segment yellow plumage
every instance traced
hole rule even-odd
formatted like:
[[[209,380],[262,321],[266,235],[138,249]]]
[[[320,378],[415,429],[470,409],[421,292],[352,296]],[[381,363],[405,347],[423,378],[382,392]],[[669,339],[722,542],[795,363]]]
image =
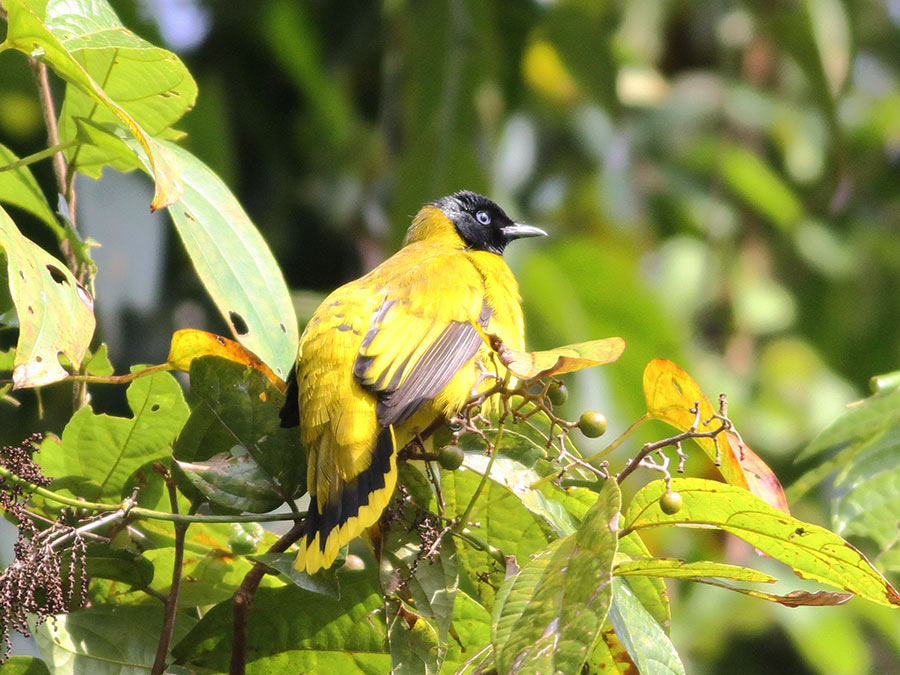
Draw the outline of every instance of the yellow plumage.
[[[523,322],[517,283],[500,254],[511,239],[545,233],[536,228],[513,223],[495,203],[474,193],[461,192],[424,207],[415,218],[400,251],[366,275],[337,289],[320,305],[301,336],[296,371],[296,386],[301,440],[308,452],[307,479],[311,502],[296,568],[312,573],[331,565],[344,544],[378,521],[396,486],[396,452],[436,418],[456,414],[473,393],[481,373],[478,363],[490,364],[490,349],[481,337],[482,331],[497,335],[513,349],[523,349]]]

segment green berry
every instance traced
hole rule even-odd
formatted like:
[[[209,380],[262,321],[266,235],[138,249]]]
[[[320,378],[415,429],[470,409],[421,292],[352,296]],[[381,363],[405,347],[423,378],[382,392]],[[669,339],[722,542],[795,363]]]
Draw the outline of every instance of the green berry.
[[[668,490],[660,497],[659,502],[661,510],[668,515],[672,515],[680,511],[683,505],[683,499],[679,492]]]
[[[596,438],[603,435],[606,432],[608,424],[606,416],[598,411],[586,411],[581,416],[578,423],[579,430],[588,438]]]
[[[456,445],[448,445],[441,448],[438,453],[438,462],[443,469],[450,471],[455,471],[462,465],[465,455],[462,449]]]
[[[559,406],[565,403],[568,398],[568,391],[565,385],[561,383],[556,382],[551,384],[547,391],[547,397],[554,406]]]

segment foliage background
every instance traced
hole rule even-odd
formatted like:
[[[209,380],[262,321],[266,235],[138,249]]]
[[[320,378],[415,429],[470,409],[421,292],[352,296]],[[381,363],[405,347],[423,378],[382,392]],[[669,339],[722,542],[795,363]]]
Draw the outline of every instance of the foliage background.
[[[123,0],[113,3],[124,24],[148,39],[178,52],[199,83],[199,103],[179,126],[190,134],[184,144],[227,181],[271,246],[292,289],[302,322],[322,294],[377,263],[397,247],[412,215],[423,202],[464,187],[490,194],[512,214],[551,231],[550,239],[512,246],[509,253],[525,298],[530,347],[539,348],[610,335],[623,335],[629,346],[620,363],[573,377],[570,414],[594,407],[606,411],[615,435],[641,412],[640,373],[648,359],[662,356],[682,363],[709,393],[727,391],[731,414],[749,443],[788,484],[805,469],[791,458],[851,402],[865,394],[869,377],[900,365],[900,180],[900,5],[894,0],[771,0],[743,3],[724,0],[641,0],[571,3],[469,0],[352,2],[269,0],[252,3]],[[164,360],[172,330],[187,326],[227,333],[163,217],[146,215],[151,189],[141,175],[107,176],[79,182],[80,223],[99,241],[97,299],[102,331],[117,367]],[[897,618],[859,600],[839,608],[783,608],[703,587],[673,584],[673,639],[689,672],[886,672],[900,668]],[[0,138],[22,157],[45,146],[45,135],[30,70],[11,54],[0,59]],[[0,443],[18,442],[24,429],[60,429],[68,415],[39,421],[37,400],[29,393],[24,408],[0,407]],[[658,543],[669,554],[691,557],[690,545],[724,549],[717,554],[737,563],[753,554],[724,540],[684,537]],[[827,524],[827,493],[791,504],[799,517]],[[122,391],[95,395],[95,407],[120,414],[126,410]],[[46,409],[61,408],[66,392],[50,389],[43,393]],[[49,164],[34,171],[52,186]]]

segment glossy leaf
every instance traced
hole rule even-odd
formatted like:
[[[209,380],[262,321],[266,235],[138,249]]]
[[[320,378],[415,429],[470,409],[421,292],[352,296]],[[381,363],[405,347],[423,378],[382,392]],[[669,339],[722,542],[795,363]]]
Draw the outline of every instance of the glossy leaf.
[[[86,481],[79,494],[91,500],[118,501],[123,497],[122,490],[131,474],[149,462],[169,456],[172,444],[188,417],[189,412],[179,385],[170,373],[157,372],[151,375],[136,379],[128,386],[126,394],[133,416],[129,418],[95,414],[91,406],[86,406],[75,413],[64,429],[61,440],[52,437],[43,442],[39,460],[46,475],[71,478],[76,477]]]
[[[672,643],[662,628],[640,603],[624,579],[613,577],[612,582],[613,596],[608,618],[615,630],[616,637],[622,644],[640,673],[679,674],[685,673],[684,667]]]
[[[762,552],[787,564],[800,576],[848,591],[877,603],[889,606],[900,605],[900,595],[857,549],[837,535],[821,527],[795,519],[774,508],[745,489],[704,479],[673,479],[670,488],[682,494],[683,508],[675,514],[665,514],[660,508],[659,499],[666,490],[664,481],[654,481],[637,493],[629,506],[623,526],[625,530],[636,530],[663,525],[716,528],[734,534]]]
[[[502,672],[578,672],[591,654],[609,607],[612,596],[610,573],[616,548],[617,534],[613,529],[620,503],[618,485],[613,481],[607,481],[597,500],[576,532],[552,543],[524,565],[517,575],[509,578],[499,590],[494,606],[492,638],[498,670]]]
[[[51,31],[46,22],[59,8],[61,20],[68,3],[61,0],[55,0],[51,3],[37,3],[34,9],[24,0],[10,0],[3,4],[8,13],[8,33],[4,45],[18,50],[28,55],[40,51],[40,58],[52,68],[56,74],[88,96],[94,104],[104,107],[136,139],[146,154],[150,172],[155,181],[156,189],[151,208],[158,209],[177,201],[182,191],[177,163],[170,151],[163,147],[121,106],[113,99],[72,54],[62,38]]]
[[[255,513],[264,513],[277,508],[284,500],[271,476],[247,453],[246,449],[238,445],[228,451],[214,455],[206,460],[195,462],[186,462],[176,461],[178,466],[194,487],[210,501],[226,508]]]
[[[75,367],[79,367],[93,336],[95,321],[93,310],[93,299],[62,263],[21,234],[4,210],[0,209],[0,249],[5,260],[9,290],[17,311],[19,330],[13,375],[15,388],[42,386],[66,377],[68,373],[59,362],[58,354],[63,353]]]
[[[498,353],[500,359],[513,375],[525,379],[529,379],[554,376],[616,361],[625,349],[625,341],[617,337],[568,345],[545,351],[530,352],[514,350],[498,343]]]
[[[193,360],[202,356],[219,356],[235,362],[250,366],[260,371],[277,387],[283,392],[286,388],[284,381],[273,373],[271,369],[249,350],[239,343],[224,337],[209,332],[196,329],[180,329],[173,334],[167,361],[172,368],[186,372],[190,372],[190,366]]]

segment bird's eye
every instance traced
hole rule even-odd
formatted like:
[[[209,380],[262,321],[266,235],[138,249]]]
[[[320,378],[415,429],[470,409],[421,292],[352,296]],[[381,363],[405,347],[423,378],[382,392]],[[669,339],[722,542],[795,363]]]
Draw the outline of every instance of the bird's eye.
[[[487,226],[491,224],[491,216],[487,211],[481,210],[475,214],[477,219],[480,224]]]

